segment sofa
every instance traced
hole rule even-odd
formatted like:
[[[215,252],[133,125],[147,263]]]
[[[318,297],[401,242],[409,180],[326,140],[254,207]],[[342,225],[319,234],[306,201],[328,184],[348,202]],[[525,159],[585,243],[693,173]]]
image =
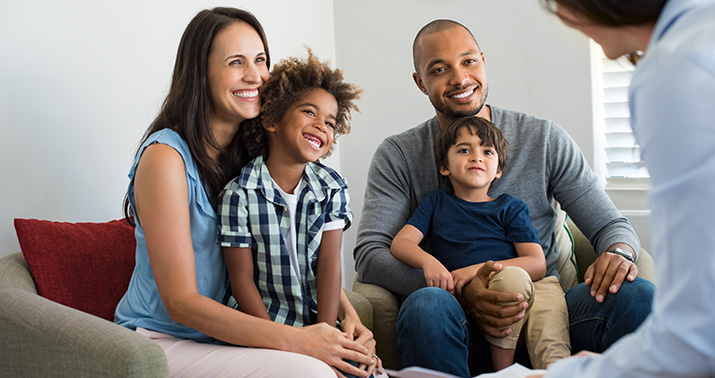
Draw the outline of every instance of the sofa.
[[[15,226],[22,251],[0,258],[0,369],[0,377],[150,377],[155,378],[168,377],[169,371],[163,351],[151,340],[112,322],[114,309],[126,289],[133,269],[135,243],[132,229],[123,219],[101,223],[67,223],[28,219],[15,219]],[[367,327],[374,328],[371,304],[364,298],[346,289],[349,298]]]
[[[397,344],[397,338],[395,324],[402,298],[382,287],[372,284],[360,282],[357,276],[353,284],[353,291],[370,302],[373,312],[373,325],[371,329],[377,342],[377,353],[383,361],[383,366],[389,369],[398,370],[402,368],[401,356]],[[571,221],[566,218],[566,214],[557,208],[558,214],[556,232],[559,251],[570,251],[570,253],[560,253],[559,265],[560,283],[565,291],[574,285],[583,281],[583,276],[588,266],[594,262],[597,256],[589,241]],[[655,269],[653,259],[647,251],[641,248],[637,262],[640,277],[655,283]]]

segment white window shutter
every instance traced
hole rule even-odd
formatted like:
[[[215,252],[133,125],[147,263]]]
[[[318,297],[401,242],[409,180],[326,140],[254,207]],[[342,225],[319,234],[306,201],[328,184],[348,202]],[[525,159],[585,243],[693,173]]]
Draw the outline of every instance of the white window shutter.
[[[602,49],[591,49],[594,53],[595,85],[596,117],[601,118],[599,123],[603,126],[596,128],[596,133],[600,133],[601,146],[596,146],[602,150],[606,168],[605,177],[608,181],[627,179],[642,179],[650,177],[641,159],[640,149],[635,140],[630,125],[630,117],[628,103],[628,90],[634,69],[633,65],[625,59],[611,60],[604,56]]]

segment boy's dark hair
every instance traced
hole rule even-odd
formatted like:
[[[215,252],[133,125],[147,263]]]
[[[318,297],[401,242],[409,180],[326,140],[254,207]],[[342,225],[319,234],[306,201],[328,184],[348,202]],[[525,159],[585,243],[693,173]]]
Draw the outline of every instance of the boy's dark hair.
[[[475,116],[470,116],[457,119],[446,128],[440,131],[435,139],[434,148],[435,161],[438,169],[446,168],[449,164],[448,153],[450,148],[455,145],[458,137],[461,130],[466,129],[473,135],[478,136],[483,144],[480,145],[494,148],[498,156],[498,171],[504,172],[507,165],[509,144],[501,131],[495,124],[483,118]],[[451,188],[451,183],[448,176],[441,176],[445,181],[447,185]]]
[[[269,79],[261,89],[262,102],[261,111],[261,124],[266,125],[273,125],[281,120],[290,107],[294,105],[300,98],[313,89],[322,88],[332,95],[337,101],[338,109],[334,131],[334,141],[341,135],[348,134],[350,130],[351,110],[360,111],[354,101],[360,98],[362,90],[355,85],[344,82],[342,70],[332,68],[325,62],[320,62],[308,47],[308,56],[304,59],[292,57],[282,60],[274,66]],[[245,128],[244,133],[250,134],[246,140],[248,141],[249,154],[255,157],[261,155],[267,156],[268,152],[267,133],[261,125],[257,123]],[[332,152],[332,148],[326,156]]]

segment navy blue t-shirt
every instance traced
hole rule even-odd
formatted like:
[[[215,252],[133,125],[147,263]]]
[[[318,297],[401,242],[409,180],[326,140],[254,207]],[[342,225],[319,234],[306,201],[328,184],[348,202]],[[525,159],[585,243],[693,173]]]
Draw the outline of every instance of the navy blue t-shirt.
[[[530,222],[528,206],[522,201],[504,193],[492,201],[484,202],[468,202],[442,190],[437,190],[426,196],[408,222],[421,231],[430,244],[431,253],[450,271],[490,260],[497,261],[518,257],[513,242],[532,242],[539,243],[538,234]]]

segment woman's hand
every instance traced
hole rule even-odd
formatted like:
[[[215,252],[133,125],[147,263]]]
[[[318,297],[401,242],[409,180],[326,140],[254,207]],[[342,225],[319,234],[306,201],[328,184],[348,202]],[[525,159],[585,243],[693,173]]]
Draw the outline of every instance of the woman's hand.
[[[289,351],[304,354],[319,359],[332,367],[338,377],[344,378],[343,372],[359,377],[369,377],[368,371],[352,365],[348,361],[354,361],[361,365],[375,365],[370,353],[371,349],[357,341],[348,338],[348,334],[324,323],[318,324],[295,329],[289,340],[291,347]]]

